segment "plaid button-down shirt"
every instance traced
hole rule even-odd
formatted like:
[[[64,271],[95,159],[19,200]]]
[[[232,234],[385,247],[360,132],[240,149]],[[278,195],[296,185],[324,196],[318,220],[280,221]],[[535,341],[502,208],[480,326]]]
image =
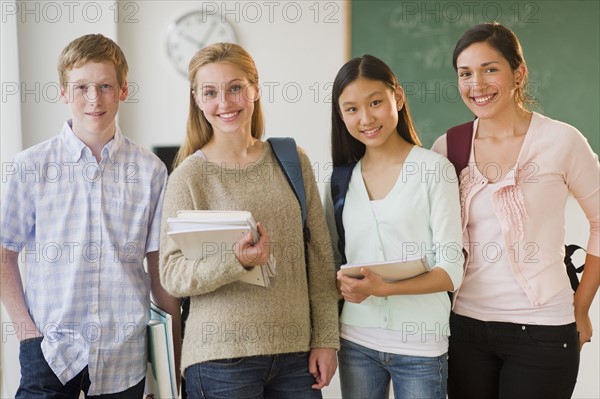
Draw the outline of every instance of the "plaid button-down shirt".
[[[146,373],[146,328],[149,318],[150,280],[143,263],[146,253],[158,250],[159,240],[160,214],[167,175],[166,168],[155,155],[126,138],[117,129],[114,138],[103,147],[99,164],[87,146],[74,135],[68,120],[60,135],[19,153],[14,161],[4,164],[2,178],[6,188],[1,210],[1,242],[3,247],[20,253],[20,261],[27,263],[26,300],[31,317],[43,335],[42,348],[46,361],[62,383],[73,379],[87,364],[91,381],[90,396],[123,391],[139,382]]]

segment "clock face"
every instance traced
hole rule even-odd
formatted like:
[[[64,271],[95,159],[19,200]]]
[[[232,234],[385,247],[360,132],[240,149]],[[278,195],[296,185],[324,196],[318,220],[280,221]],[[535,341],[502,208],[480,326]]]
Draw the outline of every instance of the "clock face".
[[[219,42],[237,42],[234,30],[231,25],[227,22],[223,16],[215,14],[206,14],[200,11],[194,11],[184,15],[170,25],[167,35],[167,53],[174,66],[183,76],[187,77],[189,62],[194,54],[200,49],[208,45]]]

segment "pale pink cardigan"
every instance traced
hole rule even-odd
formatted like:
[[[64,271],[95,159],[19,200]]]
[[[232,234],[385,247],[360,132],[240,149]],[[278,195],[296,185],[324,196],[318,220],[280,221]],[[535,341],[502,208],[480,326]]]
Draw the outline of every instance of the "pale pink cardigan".
[[[503,231],[504,243],[508,251],[514,276],[525,292],[533,307],[541,306],[569,284],[564,265],[565,209],[568,193],[572,193],[584,212],[590,224],[590,235],[587,247],[588,254],[600,256],[600,166],[597,155],[593,152],[586,139],[578,130],[569,125],[546,117],[538,113],[534,113],[518,158],[513,179],[494,193],[493,206]],[[470,163],[460,174],[463,239],[466,252],[477,241],[477,237],[469,237],[466,227],[469,219],[471,200],[488,182],[479,170],[487,165],[475,165],[472,148]],[[437,140],[432,148],[436,152],[447,155],[446,135]],[[476,119],[473,131],[475,135],[478,123]],[[467,256],[465,274],[469,263]]]

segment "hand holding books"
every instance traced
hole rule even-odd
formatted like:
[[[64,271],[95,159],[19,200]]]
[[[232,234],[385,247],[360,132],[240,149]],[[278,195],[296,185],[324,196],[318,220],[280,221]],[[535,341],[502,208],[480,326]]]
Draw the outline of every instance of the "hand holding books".
[[[185,257],[189,259],[203,259],[213,256],[217,256],[225,252],[233,251],[240,262],[249,271],[238,280],[247,283],[267,287],[271,286],[269,277],[276,275],[276,267],[275,260],[270,251],[270,239],[264,227],[257,225],[249,211],[187,210],[178,211],[176,218],[171,218],[167,220],[169,227],[168,236],[175,241]]]
[[[270,255],[270,246],[271,242],[267,232],[263,225],[260,223],[256,223],[256,227],[259,239],[256,243],[253,235],[249,233],[245,235],[233,246],[234,252],[241,265],[248,269],[257,266],[267,265]]]

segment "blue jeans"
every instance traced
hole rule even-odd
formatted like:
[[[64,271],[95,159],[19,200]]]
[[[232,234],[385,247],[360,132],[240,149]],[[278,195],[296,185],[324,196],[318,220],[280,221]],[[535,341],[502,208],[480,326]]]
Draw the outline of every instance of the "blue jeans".
[[[390,381],[393,383],[394,397],[398,399],[445,399],[448,368],[446,354],[436,357],[429,357],[411,356],[380,352],[370,349],[341,338],[341,348],[338,354],[342,398],[347,399],[353,398],[360,399],[380,399],[389,397]]]
[[[87,392],[91,383],[89,377],[87,367],[65,385],[61,383],[47,363],[43,355],[41,348],[42,337],[23,340],[20,344],[19,358],[21,366],[21,376],[20,385],[16,394],[16,399],[78,399],[81,391],[83,391],[87,399],[142,399],[144,391],[145,379],[136,385],[124,391],[118,393],[95,396],[88,396]]]
[[[256,356],[217,360],[196,364],[185,369],[186,390],[188,399],[260,399],[264,398],[291,399],[322,399],[321,391],[310,387],[317,382],[308,371],[308,352],[264,356]]]

